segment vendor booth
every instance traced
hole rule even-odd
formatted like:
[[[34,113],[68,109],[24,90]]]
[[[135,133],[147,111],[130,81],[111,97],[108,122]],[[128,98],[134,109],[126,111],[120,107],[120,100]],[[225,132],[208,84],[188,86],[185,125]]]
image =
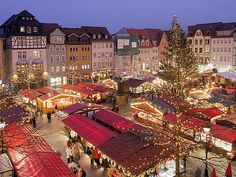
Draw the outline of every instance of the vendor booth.
[[[73,94],[63,93],[59,93],[61,92],[54,91],[42,96],[37,98],[38,107],[41,111],[45,112],[45,113],[54,111],[55,107],[59,108],[63,108],[71,105],[77,102],[78,100],[78,96]]]
[[[153,90],[154,88],[153,84],[147,81],[143,80],[130,78],[131,79],[129,79],[125,81],[124,82],[124,86],[125,90],[130,92],[133,93],[142,93],[144,92]]]
[[[150,103],[146,101],[147,102],[140,102],[132,103],[131,106],[132,116],[139,122],[145,125],[151,126],[155,126],[162,125],[162,119],[163,113],[160,111],[154,106]]]

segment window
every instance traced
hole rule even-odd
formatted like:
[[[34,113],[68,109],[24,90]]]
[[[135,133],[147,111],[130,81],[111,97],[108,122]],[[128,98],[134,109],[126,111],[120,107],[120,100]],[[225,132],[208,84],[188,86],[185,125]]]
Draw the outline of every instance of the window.
[[[215,44],[215,40],[213,40],[213,44]]]
[[[61,49],[59,48],[61,47],[57,46],[55,47],[56,51],[59,51]]]
[[[190,40],[188,41],[191,46],[192,43],[192,39],[188,39]]]
[[[231,48],[228,48],[228,52],[231,52]]]
[[[195,53],[198,53],[198,48],[195,48]]]
[[[56,66],[56,72],[60,72],[60,66]]]
[[[54,67],[50,67],[50,71],[53,72],[54,72]]]
[[[110,48],[114,47],[113,46],[111,42],[110,44]]]
[[[105,35],[105,39],[108,39],[108,35]]]
[[[228,39],[228,43],[231,44],[231,39]]]
[[[91,49],[88,47],[87,50],[88,51]]]
[[[52,54],[50,57],[50,61],[53,62],[54,62],[54,56]]]
[[[61,46],[61,51],[65,51],[65,46]]]
[[[84,47],[82,47],[82,51],[84,51]]]
[[[227,44],[227,40],[225,40],[224,43]]]
[[[205,43],[207,46],[210,42],[209,39],[205,39]]]
[[[18,59],[21,59],[22,57],[22,52],[18,52]]]
[[[223,40],[221,40],[221,44],[223,44]]]
[[[217,44],[219,44],[219,40],[217,40]]]
[[[200,39],[199,42],[200,45],[202,45],[202,39]]]
[[[213,52],[215,52],[216,51],[214,46],[213,48]]]
[[[72,52],[72,48],[70,48],[70,52]]]
[[[203,50],[201,49],[203,48],[199,48],[199,53],[202,53]]]
[[[223,47],[222,48],[221,46],[220,51],[223,52]]]
[[[25,27],[23,26],[20,27],[20,32],[25,32]]]
[[[59,62],[60,62],[60,56],[58,55],[56,55],[56,61]]]
[[[26,59],[26,52],[22,52],[22,58]]]
[[[31,27],[27,27],[27,33],[31,33],[32,32],[31,29],[32,31]]]
[[[99,33],[98,38],[99,39],[101,39],[101,35]]]
[[[62,72],[65,72],[66,71],[66,67],[64,66],[62,66]]]
[[[96,35],[93,35],[93,39],[96,39]]]
[[[108,43],[106,43],[106,48],[108,48]]]
[[[197,45],[198,44],[198,40],[195,40],[195,45]]]
[[[217,47],[217,52],[219,52],[219,47]]]
[[[61,42],[62,40],[61,36],[55,36],[53,37],[54,41],[55,42]]]
[[[96,58],[96,53],[93,54],[94,58]]]
[[[103,57],[105,57],[105,53],[103,51],[102,56]]]
[[[225,52],[227,52],[227,48],[225,46],[224,51]]]
[[[38,28],[37,27],[33,27],[33,32],[36,32],[34,33],[38,32]]]
[[[66,61],[66,56],[64,55],[61,56],[61,61]]]
[[[231,61],[231,57],[229,55],[228,60],[229,63]]]
[[[223,61],[223,56],[220,56],[220,61]]]

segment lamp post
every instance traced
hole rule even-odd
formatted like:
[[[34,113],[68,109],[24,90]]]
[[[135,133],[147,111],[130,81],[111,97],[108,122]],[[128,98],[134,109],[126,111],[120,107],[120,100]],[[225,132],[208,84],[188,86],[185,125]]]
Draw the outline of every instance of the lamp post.
[[[208,137],[210,133],[210,124],[206,124],[203,129],[206,137],[206,145],[205,149],[206,147],[205,151],[206,149],[205,154],[206,152],[205,157],[206,157],[205,164],[205,170],[204,177],[209,177],[208,172],[208,161],[207,163],[208,157],[208,153],[209,149],[208,145],[209,141]]]

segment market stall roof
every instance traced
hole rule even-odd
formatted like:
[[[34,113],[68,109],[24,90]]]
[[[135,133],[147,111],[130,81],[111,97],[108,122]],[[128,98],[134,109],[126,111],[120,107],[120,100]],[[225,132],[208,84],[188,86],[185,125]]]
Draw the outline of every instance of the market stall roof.
[[[162,112],[161,112],[154,107],[154,106],[147,102],[139,102],[131,104],[131,108],[135,109],[139,111],[146,112],[144,113],[161,114],[162,116]]]
[[[22,116],[23,118],[26,114],[25,109],[21,106],[10,106],[12,107],[7,107],[0,110],[0,120],[1,118],[4,122],[9,123],[13,122],[20,121],[22,120]]]
[[[135,79],[131,78],[125,81],[124,82],[124,86],[128,88],[131,88],[129,87],[134,88],[135,88],[141,85],[146,82],[145,80]]]
[[[62,121],[67,126],[73,130],[80,136],[95,146],[98,146],[105,142],[111,138],[117,135],[118,134],[114,132],[105,127],[90,119],[81,115],[72,115]]]
[[[221,99],[216,95],[208,99],[208,102],[213,103],[221,102],[220,101]]]
[[[68,90],[72,90],[73,91],[78,92],[79,89],[75,86],[73,85],[68,84],[64,85],[61,85],[60,88]]]
[[[118,136],[111,139],[104,143],[98,147],[102,152],[113,160],[118,164],[127,170],[133,175],[136,176],[140,174],[144,171],[151,168],[155,167],[156,164],[162,161],[165,161],[167,158],[172,157],[173,152],[174,152],[173,148],[169,145],[165,145],[161,146],[151,144],[130,133],[125,133],[123,134],[119,134]]]
[[[29,99],[29,100],[33,100],[42,95],[42,94],[39,93],[34,91],[30,91],[28,92],[24,94],[23,93],[24,97],[25,97]]]
[[[218,72],[220,73],[216,73],[216,75],[223,77],[232,81],[236,81],[236,73],[232,72]]]
[[[66,114],[70,115],[83,109],[87,107],[88,106],[84,106],[86,105],[79,103],[75,103],[77,104],[74,104],[65,108],[61,109],[61,111],[66,113]]]
[[[225,107],[229,107],[233,105],[236,105],[236,102],[229,100],[222,100],[219,102],[225,106]]]
[[[176,108],[172,105],[163,100],[164,99],[159,98],[155,98],[153,101],[154,104],[158,106],[164,107],[164,108],[173,112],[177,111],[176,110]]]
[[[77,87],[80,87],[95,91],[100,92],[106,92],[110,90],[111,89],[107,87],[94,84],[90,84],[82,82],[81,82],[77,84]]]
[[[223,114],[224,114],[224,112],[215,107],[208,107],[210,108],[206,108],[201,111],[204,115],[211,119],[212,118],[219,116]]]
[[[51,92],[55,90],[49,87],[42,87],[40,88],[33,90],[42,94],[46,94]]]
[[[121,115],[110,110],[106,110],[102,109],[103,110],[100,110],[93,115],[95,119],[97,119],[102,122],[107,124],[117,130],[121,132],[127,132],[132,128],[134,124],[133,122],[126,119],[122,116]]]
[[[211,124],[211,135],[216,138],[224,141],[230,143],[234,142],[236,139],[236,130],[234,130],[227,128],[226,127],[214,124]]]
[[[68,84],[60,86],[60,88],[74,91],[84,95],[90,95],[96,93],[94,90],[89,89],[85,88],[87,87],[81,86],[81,82],[80,85],[73,86],[73,85]]]
[[[57,96],[61,94],[60,93],[56,91],[52,91],[54,92],[50,92],[46,94],[39,97],[40,100],[45,101],[52,98]]]
[[[24,177],[28,176],[33,177],[49,177],[53,176],[70,177],[74,176],[70,169],[64,163],[60,158],[56,152],[48,145],[42,137],[33,130],[31,126],[26,124],[20,123],[10,123],[12,124],[7,124],[3,131],[4,135],[3,142],[8,147],[8,153],[18,177]]]

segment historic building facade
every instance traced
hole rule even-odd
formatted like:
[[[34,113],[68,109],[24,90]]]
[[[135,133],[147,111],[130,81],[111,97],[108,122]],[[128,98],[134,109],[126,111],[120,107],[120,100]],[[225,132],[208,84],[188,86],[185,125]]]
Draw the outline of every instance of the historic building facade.
[[[110,34],[106,28],[107,27],[99,27],[85,26],[80,27],[85,30],[90,36],[91,41],[92,45],[92,77],[95,82],[98,79],[102,79],[107,78],[113,75],[114,75],[114,48],[114,43]]]
[[[28,82],[30,80],[37,82],[37,85],[41,85],[45,83],[44,81],[45,77],[43,77],[45,73],[47,67],[46,58],[46,37],[44,34],[41,23],[38,22],[32,14],[25,10],[18,14],[11,17],[1,26],[1,32],[5,39],[6,54],[5,55],[5,74],[9,79],[14,76],[14,80],[21,80],[22,83]]]
[[[49,75],[48,84],[50,86],[56,86],[60,85],[67,84],[67,62],[68,64],[67,58],[67,54],[65,42],[65,35],[60,29],[58,24],[44,23],[43,25],[45,33],[46,33],[48,38],[47,41],[47,70]]]
[[[202,71],[209,69],[215,68],[221,72],[227,72],[235,70],[235,60],[233,56],[233,51],[234,45],[233,40],[234,40],[233,36],[235,32],[236,27],[236,23],[226,23],[218,22],[216,23],[210,23],[193,25],[188,27],[188,39],[190,46],[194,53],[198,61],[199,65],[199,70]]]
[[[74,84],[75,83],[79,80],[84,80],[88,81],[91,80],[92,68],[92,46],[90,41],[90,37],[86,32],[86,31],[80,28],[62,28],[63,33],[66,35],[66,41],[67,59],[68,65],[67,78],[69,82]]]
[[[135,77],[138,73],[135,68],[139,67],[139,66],[136,61],[138,58],[139,51],[138,48],[138,37],[133,35],[128,34],[126,28],[123,28],[115,34],[114,33],[113,38],[115,42],[115,72],[117,76],[131,76],[131,75]]]

